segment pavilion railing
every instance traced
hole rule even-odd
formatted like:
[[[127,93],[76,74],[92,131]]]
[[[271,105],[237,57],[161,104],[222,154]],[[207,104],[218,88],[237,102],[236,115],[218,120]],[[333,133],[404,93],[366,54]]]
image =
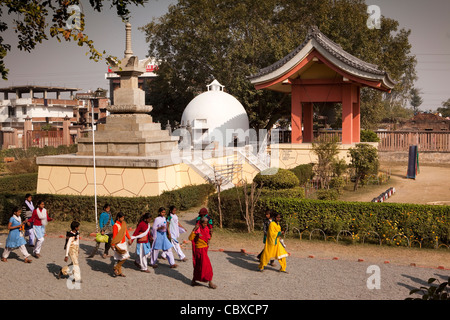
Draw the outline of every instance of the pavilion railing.
[[[450,131],[443,132],[429,131],[375,131],[380,141],[378,145],[378,151],[408,151],[410,145],[417,145],[420,152],[450,152]],[[314,140],[323,139],[326,141],[331,141],[336,138],[340,143],[342,140],[342,130],[314,130]],[[280,134],[280,143],[290,143],[287,137],[288,137],[291,131],[284,131],[282,137]]]

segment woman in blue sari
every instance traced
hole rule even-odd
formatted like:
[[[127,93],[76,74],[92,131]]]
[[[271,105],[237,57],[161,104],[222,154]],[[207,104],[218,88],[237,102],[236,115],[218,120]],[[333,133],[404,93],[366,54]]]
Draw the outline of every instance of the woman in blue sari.
[[[26,241],[24,237],[24,225],[26,221],[22,222],[20,215],[21,215],[21,210],[18,206],[13,209],[13,214],[9,221],[8,226],[9,233],[6,242],[5,249],[3,253],[1,261],[6,262],[9,255],[12,250],[16,248],[19,248],[24,257],[24,263],[32,263],[28,258],[30,255],[25,247]]]

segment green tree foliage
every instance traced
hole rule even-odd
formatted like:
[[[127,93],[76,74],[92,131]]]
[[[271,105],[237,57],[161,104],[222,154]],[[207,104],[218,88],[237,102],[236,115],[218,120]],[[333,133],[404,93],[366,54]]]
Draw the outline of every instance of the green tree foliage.
[[[10,28],[14,29],[18,39],[18,48],[23,51],[31,52],[37,44],[49,39],[49,35],[59,41],[76,41],[79,46],[85,46],[89,49],[90,59],[97,61],[101,59],[106,52],[99,52],[95,47],[93,42],[84,31],[85,24],[84,15],[81,11],[79,27],[75,28],[67,28],[66,24],[73,16],[74,12],[72,6],[79,6],[81,9],[81,0],[67,0],[63,1],[53,0],[38,1],[28,0],[16,1],[18,0],[0,0],[0,16],[7,15],[15,17],[10,25],[4,21],[0,21],[0,33]],[[123,0],[119,1],[89,0],[90,8],[100,13],[105,3],[110,3],[110,8],[115,7],[118,16],[124,20],[128,20],[130,14],[129,7],[131,4],[136,5],[142,5],[148,0]],[[7,80],[8,70],[4,62],[7,52],[11,50],[11,44],[4,43],[4,39],[0,35],[0,72],[3,80]],[[106,58],[117,58],[109,55]]]
[[[168,13],[142,27],[149,45],[149,55],[160,59],[159,78],[151,84],[157,93],[152,97],[153,117],[163,123],[168,120],[179,121],[182,111],[195,95],[204,91],[207,84],[215,78],[224,85],[226,90],[241,102],[249,115],[251,127],[269,129],[279,118],[290,118],[290,98],[286,95],[266,90],[254,90],[247,77],[281,59],[302,43],[310,26],[317,25],[322,32],[341,45],[343,49],[365,61],[379,65],[381,69],[386,70],[397,84],[392,93],[383,95],[375,90],[362,90],[362,124],[369,126],[383,117],[386,100],[389,106],[396,104],[404,106],[416,76],[415,72],[416,58],[410,54],[409,30],[400,29],[397,21],[382,16],[381,30],[367,28],[367,6],[363,0],[261,0],[256,3],[252,0],[233,2],[222,0],[180,0],[177,4],[170,6]]]
[[[368,175],[373,174],[377,174],[379,167],[378,154],[378,150],[374,147],[370,145],[360,143],[362,144],[357,144],[354,148],[350,148],[349,152],[351,156],[351,161],[350,165],[355,171],[355,181],[354,190],[357,190],[359,184],[364,182]]]
[[[437,112],[441,113],[443,117],[450,117],[450,98],[446,101],[442,102],[442,107],[438,108],[437,111]]]
[[[410,103],[413,108],[414,113],[416,113],[419,111],[419,107],[423,102],[423,100],[421,96],[420,95],[420,90],[416,88],[412,88],[410,91],[411,96]]]

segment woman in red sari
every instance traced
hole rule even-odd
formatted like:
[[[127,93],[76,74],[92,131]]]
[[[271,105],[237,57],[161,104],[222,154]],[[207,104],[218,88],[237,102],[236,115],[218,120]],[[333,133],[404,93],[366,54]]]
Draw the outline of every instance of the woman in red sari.
[[[197,224],[191,233],[189,239],[193,244],[193,264],[194,268],[193,277],[191,284],[192,286],[199,285],[197,281],[209,283],[209,287],[213,289],[218,287],[212,283],[213,273],[212,265],[208,256],[209,241],[211,237],[210,230],[208,226],[208,219],[204,217],[200,220],[200,224]]]

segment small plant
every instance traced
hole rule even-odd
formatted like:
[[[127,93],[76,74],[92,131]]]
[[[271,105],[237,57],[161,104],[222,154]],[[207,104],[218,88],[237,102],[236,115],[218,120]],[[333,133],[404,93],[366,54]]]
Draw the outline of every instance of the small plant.
[[[376,133],[374,131],[370,130],[361,130],[360,135],[360,141],[363,142],[380,142],[380,140]]]
[[[432,285],[434,282],[439,281],[434,278],[429,278],[427,282],[430,286],[429,288],[423,286],[418,289],[414,289],[410,291],[410,295],[416,294],[422,292],[423,294],[421,298],[415,298],[409,297],[404,300],[450,300],[449,290],[448,286],[450,281],[450,278],[445,282],[440,283],[438,286]]]
[[[378,151],[376,148],[366,144],[357,144],[355,148],[350,148],[349,151],[351,158],[351,162],[350,166],[355,170],[355,181],[354,190],[356,191],[360,183],[364,184],[370,174],[378,173],[379,164],[378,155]]]

